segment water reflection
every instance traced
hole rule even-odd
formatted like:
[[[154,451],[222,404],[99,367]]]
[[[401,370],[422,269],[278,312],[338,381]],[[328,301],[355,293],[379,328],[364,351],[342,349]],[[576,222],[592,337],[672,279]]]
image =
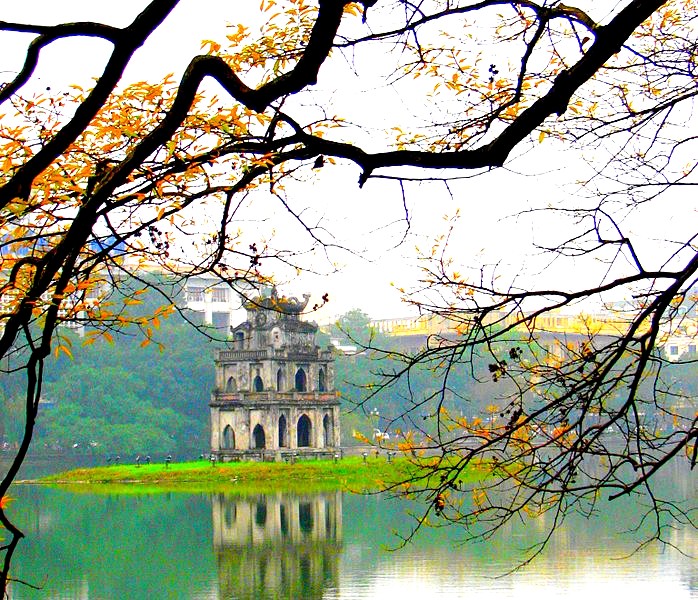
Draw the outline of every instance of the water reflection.
[[[292,598],[339,600],[479,598],[500,600],[535,596],[537,600],[557,598],[619,597],[680,599],[694,597],[698,575],[698,562],[667,547],[653,546],[628,558],[641,536],[619,534],[636,523],[641,513],[634,502],[602,504],[596,519],[570,519],[553,537],[547,551],[530,566],[510,577],[498,578],[521,558],[520,549],[537,541],[546,529],[546,519],[512,525],[486,544],[458,546],[458,529],[425,530],[409,546],[393,553],[384,548],[395,544],[394,530],[407,531],[409,504],[380,497],[336,493],[296,496],[282,494],[246,496],[178,493],[104,495],[31,486],[14,487],[11,512],[26,533],[12,575],[44,587],[38,591],[16,585],[11,592],[12,599],[158,599],[209,600]],[[698,556],[698,536],[693,528],[676,529],[669,541]],[[684,479],[677,483],[677,495],[695,500],[695,482]]]
[[[342,495],[338,492],[308,496],[295,496],[282,494],[245,497],[217,494],[212,497],[213,547],[217,561],[220,598],[323,598],[326,587],[337,587],[339,579],[338,559],[341,552],[342,512]]]

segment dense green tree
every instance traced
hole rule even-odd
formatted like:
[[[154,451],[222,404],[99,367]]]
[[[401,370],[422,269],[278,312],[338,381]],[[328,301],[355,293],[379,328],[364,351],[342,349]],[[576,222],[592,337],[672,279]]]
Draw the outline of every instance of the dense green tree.
[[[91,335],[95,330],[88,328],[81,337],[69,330],[60,332],[61,344],[71,355],[61,352],[57,360],[49,363],[44,379],[44,397],[50,401],[51,408],[40,413],[38,423],[38,443],[50,448],[71,449],[77,443],[79,451],[89,451],[100,455],[120,453],[124,455],[171,453],[197,454],[208,449],[208,404],[213,383],[213,351],[223,343],[212,338],[220,336],[215,330],[194,330],[186,318],[191,314],[185,310],[161,318],[145,345],[137,323],[123,330],[122,334],[111,339]],[[151,291],[137,295],[139,304],[132,306],[132,317],[154,313],[160,305],[159,295]],[[174,293],[173,302],[183,304],[181,295]],[[141,284],[134,280],[131,286],[125,285],[121,290]]]

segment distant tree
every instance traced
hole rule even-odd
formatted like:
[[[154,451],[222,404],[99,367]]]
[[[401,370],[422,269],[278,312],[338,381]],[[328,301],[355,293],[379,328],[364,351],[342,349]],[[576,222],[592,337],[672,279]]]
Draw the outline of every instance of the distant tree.
[[[178,313],[161,313],[155,322],[147,320],[153,330],[151,342],[145,344],[139,320],[157,313],[162,301],[162,296],[151,290],[136,295],[139,303],[130,305],[130,323],[124,325],[119,335],[106,340],[97,329],[86,328],[83,339],[72,331],[60,330],[60,343],[70,351],[70,358],[62,351],[60,359],[48,362],[44,374],[44,398],[51,401],[51,408],[37,417],[38,443],[54,448],[70,449],[76,442],[83,451],[91,441],[90,451],[100,455],[118,453],[124,456],[140,453],[150,454],[200,451],[206,447],[209,394],[213,379],[213,351],[216,346],[210,338],[213,328],[203,328],[198,332]],[[116,425],[139,424],[135,430],[123,438],[111,431]],[[119,291],[141,288],[142,282],[123,281]],[[183,294],[177,293],[171,298],[178,306],[183,304]],[[153,285],[165,284],[162,278],[149,276]]]
[[[179,276],[212,272],[243,293],[280,271],[303,267],[302,257],[338,245],[322,224],[303,212],[309,196],[294,197],[287,186],[294,178],[304,182],[338,163],[358,166],[360,187],[377,178],[392,180],[409,226],[408,196],[430,202],[418,180],[442,180],[500,168],[525,152],[545,162],[545,149],[587,148],[596,178],[588,182],[594,200],[562,208],[581,228],[568,238],[544,249],[552,256],[586,258],[603,268],[597,277],[580,281],[578,289],[520,288],[486,271],[468,280],[452,269],[447,249],[436,245],[422,297],[412,296],[422,309],[461,315],[471,311],[459,343],[433,347],[412,361],[440,360],[447,366],[442,390],[447,390],[449,366],[478,346],[492,352],[492,374],[523,391],[504,407],[504,428],[482,433],[465,428],[462,439],[432,438],[434,447],[452,459],[439,486],[424,489],[434,507],[455,487],[459,470],[476,458],[496,459],[503,487],[520,489],[506,505],[488,494],[483,505],[462,516],[443,509],[441,515],[468,524],[472,518],[496,527],[525,510],[557,510],[561,515],[608,487],[615,496],[641,488],[672,458],[686,452],[695,465],[698,428],[687,418],[673,435],[649,442],[637,433],[641,383],[647,373],[660,382],[655,348],[661,328],[694,281],[698,263],[693,234],[675,241],[667,255],[646,257],[629,236],[623,217],[694,183],[695,1],[630,0],[597,4],[588,11],[561,3],[431,0],[427,3],[270,0],[261,3],[263,29],[256,38],[231,3],[227,41],[205,40],[202,55],[193,58],[180,81],[120,83],[140,47],[165,21],[178,0],[144,0],[142,12],[125,28],[84,21],[52,25],[1,22],[0,31],[25,34],[11,37],[26,56],[23,66],[0,90],[4,116],[0,124],[0,247],[2,290],[0,357],[4,368],[25,376],[25,429],[17,456],[0,485],[4,496],[29,448],[39,403],[44,365],[52,350],[69,355],[55,329],[63,322],[88,322],[107,339],[129,322],[139,326],[145,345],[153,343],[159,314],[131,317],[130,306],[138,300],[138,288],[111,304],[108,290],[118,289],[125,276],[154,266]],[[562,357],[562,364],[524,365],[517,355],[501,356],[490,324],[502,322],[497,337],[514,327],[501,313],[526,326],[553,309],[614,290],[634,299],[625,330],[616,341]],[[113,47],[102,73],[89,91],[69,86],[38,93],[35,71],[42,54],[66,38],[99,38]],[[374,87],[372,67],[381,68],[396,94],[388,101],[376,93],[371,115],[334,115],[328,96],[313,91],[326,75]],[[262,219],[273,212],[306,235],[293,249],[272,239],[275,228]],[[11,557],[21,534],[0,509],[0,520],[9,532],[0,584],[7,580]],[[608,459],[607,473],[590,481],[578,476],[588,456]],[[622,428],[627,443],[619,453],[603,442],[610,427]],[[541,448],[531,436],[535,426],[552,428]],[[164,311],[172,310],[169,289],[161,289]],[[202,83],[216,81],[216,95]],[[657,514],[666,507],[655,500]]]
[[[371,320],[370,316],[360,309],[355,308],[340,316],[331,329],[332,335],[336,336],[348,344],[355,343],[365,346],[370,344],[371,339],[376,335],[370,324]]]

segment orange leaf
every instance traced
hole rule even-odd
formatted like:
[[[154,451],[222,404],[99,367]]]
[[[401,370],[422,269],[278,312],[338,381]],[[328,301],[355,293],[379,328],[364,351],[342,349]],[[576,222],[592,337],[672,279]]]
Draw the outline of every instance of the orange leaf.
[[[72,359],[73,357],[72,353],[69,347],[65,345],[60,345],[56,347],[55,352],[55,356],[58,357],[61,352],[65,353],[68,357]]]

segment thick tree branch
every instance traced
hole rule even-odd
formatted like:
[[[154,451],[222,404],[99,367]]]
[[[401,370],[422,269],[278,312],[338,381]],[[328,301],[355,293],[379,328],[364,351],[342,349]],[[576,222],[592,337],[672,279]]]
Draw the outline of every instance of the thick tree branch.
[[[117,43],[122,32],[120,29],[105,25],[87,22],[81,23],[71,23],[48,27],[42,27],[14,24],[0,21],[0,30],[22,32],[40,33],[41,34],[28,45],[25,62],[21,70],[14,79],[0,88],[0,104],[8,99],[20,89],[31,77],[38,63],[40,51],[53,42],[57,40],[75,36],[84,37],[98,37],[112,42]]]
[[[359,181],[362,185],[376,169],[397,166],[413,166],[431,169],[476,169],[502,166],[514,148],[530,135],[550,117],[564,114],[574,93],[595,76],[600,69],[619,51],[638,26],[665,4],[667,0],[634,0],[606,25],[595,29],[595,41],[575,65],[559,74],[554,80],[549,91],[529,107],[525,109],[492,142],[477,148],[457,151],[435,152],[404,150],[373,153],[368,153],[350,144],[308,138],[305,143],[321,153],[349,159],[359,165],[364,171]]]
[[[43,171],[81,134],[104,104],[120,79],[133,54],[165,18],[177,4],[179,0],[154,0],[125,30],[118,40],[102,75],[89,95],[78,107],[74,115],[65,126],[30,159],[20,167],[0,189],[0,209],[16,198],[28,199],[34,179]]]

